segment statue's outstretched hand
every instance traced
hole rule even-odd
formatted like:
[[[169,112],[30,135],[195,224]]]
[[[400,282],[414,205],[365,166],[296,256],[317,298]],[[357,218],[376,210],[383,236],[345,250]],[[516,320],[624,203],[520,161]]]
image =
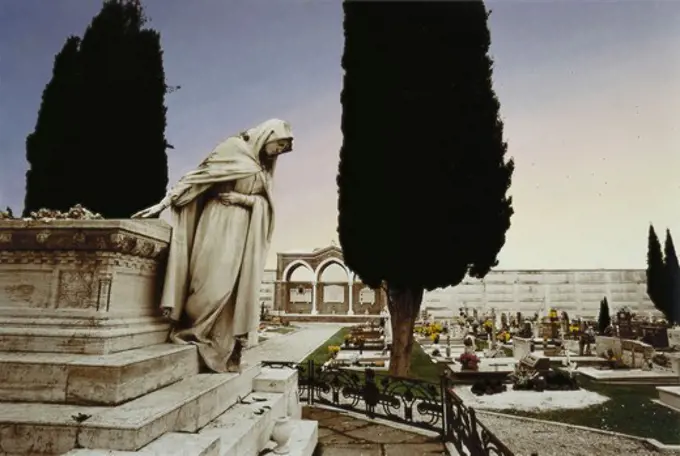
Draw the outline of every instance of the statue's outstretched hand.
[[[164,204],[159,203],[148,208],[142,210],[132,215],[131,218],[151,218],[156,216],[160,214],[165,208]]]

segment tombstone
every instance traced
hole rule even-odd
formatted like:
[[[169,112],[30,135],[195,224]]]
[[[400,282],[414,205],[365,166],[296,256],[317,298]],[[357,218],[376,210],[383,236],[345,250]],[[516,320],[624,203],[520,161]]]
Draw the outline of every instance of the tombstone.
[[[469,354],[474,354],[476,350],[476,340],[474,336],[470,334],[468,334],[465,338],[464,340],[469,341],[468,344],[464,344],[464,353]]]
[[[532,336],[534,339],[539,338],[540,338],[540,323],[536,322],[531,322]]]
[[[675,326],[677,327],[667,329],[668,344],[670,348],[680,349],[680,326]]]

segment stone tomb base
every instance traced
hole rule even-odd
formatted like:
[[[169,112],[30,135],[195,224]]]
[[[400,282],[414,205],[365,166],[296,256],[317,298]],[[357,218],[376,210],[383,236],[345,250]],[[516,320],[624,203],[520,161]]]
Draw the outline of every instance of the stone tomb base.
[[[301,421],[297,394],[297,374],[296,370],[262,368],[258,365],[245,366],[241,374],[199,374],[196,347],[165,344],[168,328],[156,314],[160,274],[171,230],[163,221],[118,221],[0,222],[0,455],[121,455],[125,454],[207,456],[217,455],[252,456],[267,448],[275,418],[290,415],[296,426],[290,455],[311,455],[317,441],[317,422]]]
[[[170,227],[160,220],[148,221],[114,220],[74,221],[59,220],[48,222],[0,220],[0,351],[107,354],[165,342],[169,326],[158,315],[158,301],[163,267],[170,236]]]

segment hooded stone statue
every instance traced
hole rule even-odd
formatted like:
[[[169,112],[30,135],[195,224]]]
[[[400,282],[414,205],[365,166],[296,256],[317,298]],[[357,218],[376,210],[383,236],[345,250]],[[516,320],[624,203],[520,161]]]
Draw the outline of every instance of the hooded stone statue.
[[[161,203],[137,213],[132,217],[149,217],[157,214],[167,207],[172,209],[172,235],[161,303],[164,313],[175,322],[169,338],[174,343],[196,345],[205,367],[214,372],[237,372],[240,367],[241,350],[248,333],[257,330],[259,323],[259,290],[274,225],[274,209],[271,197],[271,185],[277,158],[281,154],[292,150],[293,135],[288,123],[273,118],[254,128],[225,140],[194,170],[182,177]]]

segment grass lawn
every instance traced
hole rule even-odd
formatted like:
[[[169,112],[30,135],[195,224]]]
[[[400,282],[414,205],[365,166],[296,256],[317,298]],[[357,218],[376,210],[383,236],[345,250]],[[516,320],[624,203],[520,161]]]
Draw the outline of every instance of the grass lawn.
[[[653,385],[615,385],[595,382],[583,376],[579,376],[579,383],[582,388],[609,397],[610,401],[597,405],[581,409],[569,410],[556,410],[536,412],[528,412],[504,409],[503,413],[591,427],[603,430],[618,432],[656,439],[666,444],[680,444],[680,412],[676,412],[651,401],[658,398],[658,393]]]
[[[344,327],[337,332],[322,344],[302,362],[306,363],[313,359],[316,365],[322,365],[331,358],[328,350],[328,346],[343,346],[345,336],[351,332],[352,327]]]
[[[428,355],[423,350],[419,344],[414,343],[412,352],[409,377],[433,383],[439,385],[441,376],[444,371],[444,364],[434,364]],[[332,345],[343,346],[345,335],[349,334],[352,328],[346,327],[341,329],[322,344],[303,361],[303,364],[313,359],[316,365],[321,365],[330,359],[330,354],[327,347]],[[376,371],[376,376],[380,376],[387,375],[387,372]],[[356,373],[362,375],[361,371]]]

